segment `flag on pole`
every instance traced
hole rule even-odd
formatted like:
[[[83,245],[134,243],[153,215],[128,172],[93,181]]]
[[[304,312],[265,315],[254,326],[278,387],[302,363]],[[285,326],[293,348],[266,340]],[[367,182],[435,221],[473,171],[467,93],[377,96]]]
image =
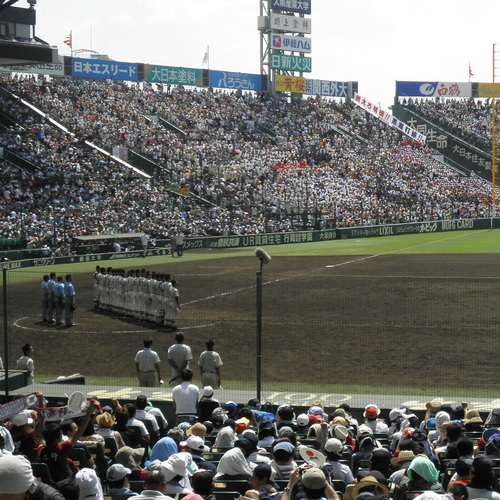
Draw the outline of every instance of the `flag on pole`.
[[[202,65],[203,66],[207,65],[208,67],[209,59],[209,46],[207,46],[207,49],[203,58]]]
[[[469,77],[470,77],[474,76],[471,68],[470,63],[469,64]]]
[[[70,33],[66,38],[64,41],[64,42],[68,47],[72,48],[72,32],[70,32]]]

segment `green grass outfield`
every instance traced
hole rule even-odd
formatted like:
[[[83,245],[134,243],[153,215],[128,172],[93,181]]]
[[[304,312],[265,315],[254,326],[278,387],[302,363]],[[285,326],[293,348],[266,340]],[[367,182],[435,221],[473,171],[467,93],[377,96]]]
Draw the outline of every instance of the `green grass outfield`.
[[[263,247],[272,257],[323,256],[403,254],[408,255],[423,254],[427,255],[438,254],[495,254],[500,253],[500,230],[478,230],[443,232],[368,238],[335,240],[324,242],[293,244]],[[179,262],[213,259],[224,259],[235,257],[253,256],[256,247],[221,250],[215,250],[207,249],[186,251],[183,259],[162,256],[108,261],[103,261],[99,264],[104,266],[141,268],[147,265],[153,265],[168,262],[170,266]],[[63,264],[60,268],[71,268],[71,272],[92,272],[97,264],[93,262],[85,263]],[[54,265],[36,268],[41,274],[53,269]]]

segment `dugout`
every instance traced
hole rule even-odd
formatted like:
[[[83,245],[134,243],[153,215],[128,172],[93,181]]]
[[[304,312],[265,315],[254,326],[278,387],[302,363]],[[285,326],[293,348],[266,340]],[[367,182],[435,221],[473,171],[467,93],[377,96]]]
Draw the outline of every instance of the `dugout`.
[[[116,240],[119,243],[123,252],[127,246],[131,246],[134,250],[142,249],[141,242],[141,237],[143,233],[119,233],[114,234],[75,236],[72,239],[72,250],[78,255],[113,252],[113,245]]]

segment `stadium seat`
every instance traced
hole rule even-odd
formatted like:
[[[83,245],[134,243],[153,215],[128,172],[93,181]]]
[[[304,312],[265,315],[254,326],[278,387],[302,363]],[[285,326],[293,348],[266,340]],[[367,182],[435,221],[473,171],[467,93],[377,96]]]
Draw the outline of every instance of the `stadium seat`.
[[[47,463],[31,463],[33,474],[38,481],[51,485],[53,485],[53,483],[49,469]]]

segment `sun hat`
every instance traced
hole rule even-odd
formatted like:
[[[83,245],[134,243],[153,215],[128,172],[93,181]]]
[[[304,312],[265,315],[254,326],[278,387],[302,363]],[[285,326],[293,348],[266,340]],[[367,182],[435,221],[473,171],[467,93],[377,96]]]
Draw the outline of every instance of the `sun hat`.
[[[28,492],[33,493],[37,486],[38,482],[36,478],[33,475],[31,464],[25,457],[17,455],[6,455],[0,459],[0,494],[19,494]]]
[[[375,486],[381,489],[386,496],[390,497],[390,492],[386,485],[379,482],[375,477],[371,476],[367,476],[363,478],[357,483],[356,483],[351,492],[352,499],[355,499],[359,495],[361,490],[367,487],[371,487]]]

